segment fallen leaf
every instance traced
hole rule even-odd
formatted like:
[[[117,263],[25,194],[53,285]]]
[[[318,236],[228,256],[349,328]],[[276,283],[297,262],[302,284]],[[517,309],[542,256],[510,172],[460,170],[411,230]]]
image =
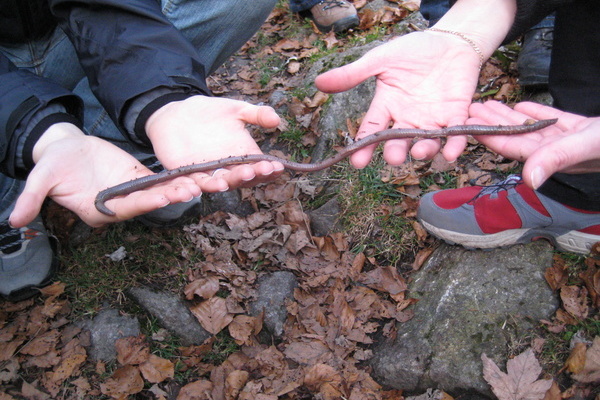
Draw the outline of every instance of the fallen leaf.
[[[253,345],[252,336],[258,334],[262,328],[262,324],[259,318],[245,315],[236,315],[228,327],[231,336],[238,345]]]
[[[211,391],[212,393],[213,386],[211,382],[207,380],[199,380],[188,384],[182,387],[177,397],[177,400],[212,400]]]
[[[581,342],[576,342],[565,364],[565,369],[570,372],[576,374],[580,373],[583,370],[586,359],[586,353],[587,347],[585,343]]]
[[[560,297],[563,303],[563,308],[570,314],[576,318],[581,319],[587,318],[589,310],[587,302],[587,288],[572,285],[570,286],[565,286],[560,289]]]
[[[214,296],[219,290],[219,281],[218,277],[214,276],[209,276],[209,277],[197,279],[185,286],[184,292],[186,299],[191,300],[196,296],[204,299],[208,299]]]
[[[152,383],[159,383],[169,378],[174,378],[174,364],[170,361],[152,354],[151,353],[146,362],[140,364],[140,370],[144,378],[148,381]]]
[[[117,354],[117,361],[122,365],[137,365],[146,361],[150,354],[149,346],[144,336],[140,335],[138,336],[130,336],[117,339],[115,343],[115,347]]]
[[[123,400],[128,398],[128,396],[138,393],[144,388],[144,381],[142,378],[138,367],[131,365],[126,365],[117,369],[110,378],[100,385],[101,391],[102,393],[115,399]]]
[[[234,316],[228,312],[227,307],[226,300],[219,297],[213,297],[208,300],[202,302],[189,308],[191,312],[198,320],[204,329],[215,335],[232,322]]]
[[[225,382],[225,393],[227,399],[236,399],[248,380],[249,376],[249,372],[242,370],[235,370],[228,375]]]
[[[497,396],[499,400],[535,400],[542,399],[550,388],[553,382],[551,379],[543,380],[537,380],[542,370],[540,365],[531,349],[527,350],[507,362],[507,373],[502,372],[494,362],[483,353],[482,357],[484,378],[492,388],[493,393]]]
[[[582,370],[578,373],[573,375],[571,377],[579,382],[586,383],[600,383],[600,336],[596,336],[591,346],[586,351],[585,363]]]

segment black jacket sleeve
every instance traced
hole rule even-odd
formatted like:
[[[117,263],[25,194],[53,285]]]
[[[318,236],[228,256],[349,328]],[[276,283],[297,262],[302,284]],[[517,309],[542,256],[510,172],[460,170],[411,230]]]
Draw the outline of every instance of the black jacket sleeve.
[[[561,6],[567,5],[574,0],[517,0],[517,11],[513,25],[508,33],[504,42],[507,43],[513,40],[541,21],[545,17],[553,12],[557,8]]]
[[[39,137],[51,124],[59,122],[70,122],[80,126],[82,115],[82,101],[72,93],[51,81],[15,67],[4,55],[0,53],[0,172],[12,177],[24,177],[28,170],[20,170],[17,166],[16,159],[30,160],[33,146]],[[52,104],[61,104],[66,112],[55,113],[34,124],[29,123],[34,114]]]
[[[205,69],[193,46],[167,19],[161,12],[160,3],[155,0],[50,0],[51,10],[58,19],[59,23],[74,45],[90,83],[91,89],[117,125],[124,131],[124,119],[129,105],[137,97],[159,87],[175,88],[180,92],[192,94],[211,94],[205,83]],[[155,109],[162,104],[159,99],[151,104]],[[145,118],[152,113],[147,111],[140,113],[141,118]],[[136,126],[144,126],[143,122],[137,121]],[[171,100],[167,98],[162,100],[163,104]]]

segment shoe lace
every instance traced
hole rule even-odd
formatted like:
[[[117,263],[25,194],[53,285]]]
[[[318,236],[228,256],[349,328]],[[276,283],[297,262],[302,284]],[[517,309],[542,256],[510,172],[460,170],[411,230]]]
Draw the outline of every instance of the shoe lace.
[[[512,175],[497,183],[491,185],[485,186],[481,186],[483,189],[468,202],[470,203],[483,196],[487,195],[491,195],[514,188],[520,184],[522,184],[522,178],[518,175]],[[474,185],[478,181],[481,177],[475,179]]]
[[[6,254],[14,253],[20,249],[22,244],[25,240],[21,234],[21,230],[16,228],[12,228],[8,223],[8,221],[0,222],[0,252]]]
[[[319,3],[324,5],[323,10],[325,10],[336,7],[346,7],[349,5],[345,2],[347,1],[337,0],[324,0]]]

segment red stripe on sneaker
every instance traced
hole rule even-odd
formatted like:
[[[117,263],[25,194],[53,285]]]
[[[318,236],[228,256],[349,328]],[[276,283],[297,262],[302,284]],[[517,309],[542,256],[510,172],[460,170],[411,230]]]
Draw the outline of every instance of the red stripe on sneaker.
[[[600,237],[600,225],[594,225],[596,226],[591,226],[583,229],[579,229],[578,231],[583,233],[595,235],[599,235]]]
[[[539,213],[547,217],[550,217],[550,215],[535,193],[532,189],[523,184],[519,184],[521,185],[517,185],[515,189],[517,192],[527,203],[529,205]]]
[[[436,205],[441,208],[450,210],[451,209],[455,209],[474,199],[482,189],[482,187],[473,186],[471,187],[466,187],[458,189],[451,189],[439,191],[433,195],[433,200]]]
[[[477,199],[474,204],[474,213],[478,224],[483,233],[488,234],[496,233],[510,229],[518,229],[522,227],[522,222],[515,208],[507,198],[507,191],[498,192],[496,196],[485,195]]]

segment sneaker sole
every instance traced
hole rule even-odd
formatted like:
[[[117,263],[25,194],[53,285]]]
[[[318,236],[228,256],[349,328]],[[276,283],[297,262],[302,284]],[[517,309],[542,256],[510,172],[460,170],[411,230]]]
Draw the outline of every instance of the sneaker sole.
[[[525,229],[516,229],[503,231],[495,234],[481,235],[472,235],[441,229],[421,220],[420,223],[434,236],[451,244],[458,244],[468,249],[488,249],[508,247],[517,244],[525,244],[540,239],[544,239],[549,240],[559,251],[571,252],[581,254],[588,254],[594,244],[598,242],[598,236],[575,231],[571,231],[562,235],[558,235],[548,231],[543,230]]]

